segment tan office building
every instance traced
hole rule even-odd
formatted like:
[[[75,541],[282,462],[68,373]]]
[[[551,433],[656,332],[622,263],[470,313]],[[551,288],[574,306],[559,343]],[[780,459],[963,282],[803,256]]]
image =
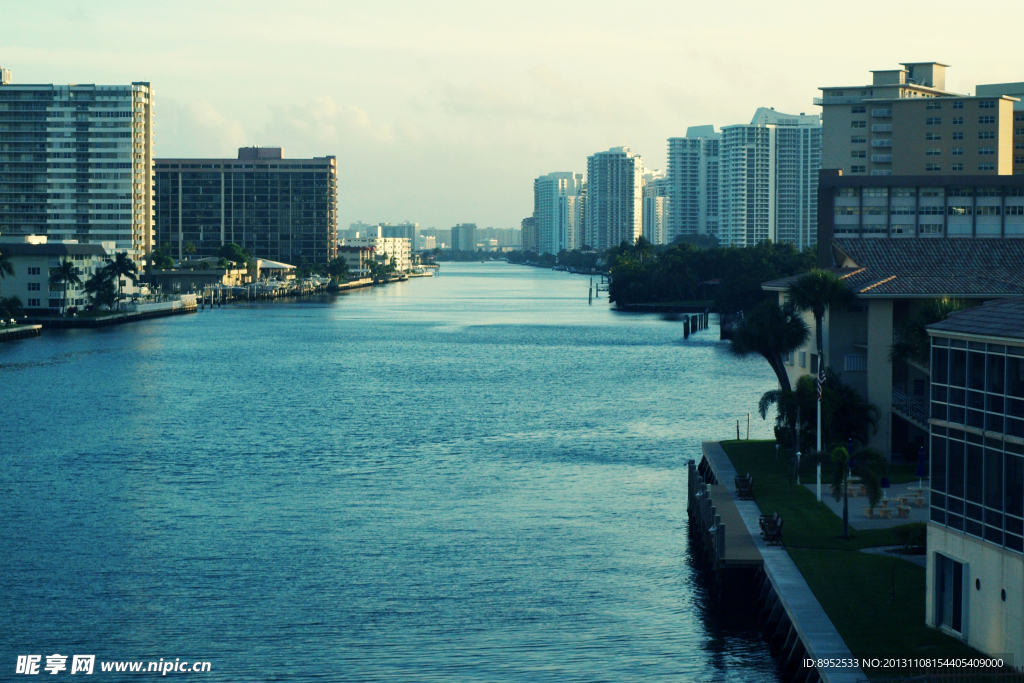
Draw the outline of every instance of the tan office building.
[[[959,95],[945,90],[945,64],[929,63],[902,63],[903,69],[874,71],[872,84],[852,87],[821,87],[822,96],[814,101],[823,108],[822,169],[842,169],[844,175],[1011,175],[1014,171],[1014,106],[1020,103],[1019,98],[1009,96],[997,86],[979,86],[980,96]],[[1020,167],[1024,170],[1024,150],[1020,150]],[[1021,138],[1024,147],[1024,127],[1022,123]]]

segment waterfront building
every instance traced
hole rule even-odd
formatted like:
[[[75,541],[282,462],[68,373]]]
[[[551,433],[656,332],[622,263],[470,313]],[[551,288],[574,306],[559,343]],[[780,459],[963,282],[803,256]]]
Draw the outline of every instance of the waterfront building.
[[[521,243],[523,251],[534,252],[538,252],[538,240],[534,217],[530,216],[521,220]]]
[[[8,70],[0,69],[0,162],[0,213],[3,233],[19,235],[45,235],[52,241],[76,240],[79,244],[111,243],[137,260],[153,248],[154,215],[153,206],[153,89],[148,82],[136,82],[129,85],[95,85],[13,84]]]
[[[431,250],[437,248],[436,240],[436,236],[431,235],[427,236],[423,236],[422,239],[423,242],[422,247],[424,249]]]
[[[82,306],[88,303],[88,296],[84,290],[84,283],[100,269],[104,267],[115,248],[115,242],[81,244],[74,241],[54,241],[43,235],[2,235],[0,239],[0,248],[9,258],[14,272],[0,280],[0,297],[17,297],[28,313],[55,314],[64,310],[65,285],[49,285],[50,269],[59,267],[64,260],[72,262],[78,270],[81,284],[77,285],[68,284],[66,292],[67,307]],[[130,295],[136,291],[130,280],[122,280],[123,290]]]
[[[669,243],[681,236],[698,235],[719,236],[720,175],[719,170],[721,133],[715,132],[713,125],[688,127],[686,137],[668,139],[668,162],[666,180],[668,201],[667,232],[666,239]]]
[[[186,245],[194,245],[196,257],[214,256],[223,244],[237,243],[257,256],[279,261],[325,263],[337,255],[337,166],[335,156],[306,159],[285,159],[281,148],[240,148],[237,159],[160,159],[156,161],[157,244],[171,244],[173,254],[178,260],[187,256]]]
[[[1024,658],[1024,467],[1024,297],[992,302],[955,314],[927,328],[931,340],[930,439],[930,517],[927,528],[926,623],[991,656],[1005,657],[1016,665]]]
[[[451,230],[451,249],[459,251],[476,251],[477,238],[476,235],[476,225],[472,223],[465,223],[454,226]]]
[[[749,124],[726,126],[717,134],[712,126],[690,127],[685,138],[671,138],[668,142],[668,172],[665,180],[668,211],[666,240],[670,242],[680,236],[707,235],[716,237],[725,245],[747,246],[768,240],[793,243],[799,250],[814,245],[817,235],[817,184],[821,161],[821,122],[817,115],[789,115],[764,107],[758,108]]]
[[[642,233],[642,187],[643,165],[642,158],[627,147],[618,147],[589,156],[587,166],[584,243],[601,251],[625,242],[632,244]]]
[[[668,186],[664,171],[652,170],[644,173],[643,178],[643,219],[642,234],[650,243],[660,245],[667,243]]]
[[[391,263],[393,258],[397,270],[401,272],[409,272],[412,268],[412,242],[406,238],[368,237],[342,240],[339,247],[353,248],[364,251],[371,251],[374,259],[385,264]],[[366,253],[355,254],[356,263],[361,270],[365,267]],[[343,255],[349,263],[350,272],[353,268],[352,260],[354,252],[348,248]]]
[[[768,108],[758,108],[750,124],[723,127],[720,148],[720,217],[719,240],[725,244],[737,246],[751,246],[767,240],[793,243],[799,250],[813,245],[816,237],[817,181],[820,167],[821,125],[818,115],[787,115]]]
[[[562,250],[573,250],[581,247],[583,208],[582,200],[584,184],[583,173],[559,172],[542,176],[534,180],[534,208],[533,219],[537,237],[537,253],[557,254]]]
[[[1020,105],[1020,98],[1008,96],[1007,91],[1021,94],[1017,84],[979,86],[976,97],[945,91],[945,63],[901,63],[902,69],[873,71],[871,85],[821,87],[822,95],[814,103],[821,106],[824,121],[822,168],[841,169],[845,175],[1008,175],[1014,173],[1014,109]],[[1024,153],[1018,166],[1024,173]],[[1024,141],[1024,129],[1019,136]]]
[[[915,363],[890,360],[894,331],[904,325],[926,300],[951,296],[973,306],[994,299],[1024,296],[1024,240],[1003,238],[975,239],[868,239],[837,236],[831,240],[831,270],[845,281],[854,295],[854,304],[825,311],[823,337],[828,367],[841,374],[843,380],[877,408],[877,426],[870,443],[888,456],[901,455],[912,458],[926,441],[928,432],[929,369]],[[802,376],[819,372],[816,344],[813,334],[807,343],[784,360],[792,384]],[[778,292],[780,303],[785,300],[790,285],[799,275],[762,284],[765,290]],[[815,326],[811,312],[804,315],[811,329]],[[1024,177],[1015,180],[1024,188]]]

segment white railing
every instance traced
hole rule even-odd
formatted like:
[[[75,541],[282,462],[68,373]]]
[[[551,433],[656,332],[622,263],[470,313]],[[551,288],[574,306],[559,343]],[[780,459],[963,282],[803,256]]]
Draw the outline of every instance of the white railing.
[[[929,417],[926,404],[913,398],[908,394],[905,385],[893,384],[893,407],[904,414],[909,416],[922,425],[927,425]]]
[[[892,139],[876,139],[871,141],[871,147],[892,147]]]

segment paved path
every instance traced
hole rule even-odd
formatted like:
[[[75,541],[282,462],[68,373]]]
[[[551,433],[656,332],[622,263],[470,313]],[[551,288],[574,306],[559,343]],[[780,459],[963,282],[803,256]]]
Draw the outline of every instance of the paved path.
[[[724,484],[733,499],[750,535],[763,558],[764,569],[776,589],[777,594],[811,658],[832,658],[849,659],[853,656],[783,546],[767,546],[760,534],[759,519],[761,513],[755,502],[739,500],[736,495],[734,480],[737,472],[719,442],[703,442],[703,454],[712,465],[720,484]],[[860,668],[850,669],[818,670],[824,683],[857,683],[867,678]],[[782,534],[785,539],[785,526]]]
[[[908,519],[895,517],[889,519],[867,518],[864,513],[864,508],[868,506],[867,498],[863,496],[856,496],[848,498],[850,526],[857,530],[863,530],[889,528],[913,522],[928,522],[929,510],[927,503],[921,508],[911,506]],[[895,506],[897,497],[911,495],[911,487],[917,487],[919,482],[915,481],[910,483],[892,486],[884,492],[890,500],[889,507]],[[838,517],[842,517],[842,501],[836,501],[832,498],[828,482],[822,482],[822,500]],[[814,494],[816,486],[813,482],[804,486]]]

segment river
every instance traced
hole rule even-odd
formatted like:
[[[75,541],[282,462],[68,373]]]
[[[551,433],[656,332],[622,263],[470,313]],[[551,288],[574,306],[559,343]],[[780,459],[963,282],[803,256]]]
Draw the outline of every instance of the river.
[[[310,680],[341,681],[778,681],[776,666],[756,631],[714,611],[688,551],[685,459],[699,457],[700,440],[735,436],[736,425],[776,381],[764,360],[732,358],[713,327],[683,340],[680,321],[615,313],[603,298],[588,305],[588,277],[506,264],[443,264],[441,276],[297,302],[246,304],[99,330],[44,331],[44,337],[0,344],[0,541],[0,671],[13,672],[17,655],[95,654],[97,680],[120,680],[99,670],[101,660],[209,661],[210,671],[190,678],[205,681]],[[768,437],[772,429],[754,413],[753,437]]]

